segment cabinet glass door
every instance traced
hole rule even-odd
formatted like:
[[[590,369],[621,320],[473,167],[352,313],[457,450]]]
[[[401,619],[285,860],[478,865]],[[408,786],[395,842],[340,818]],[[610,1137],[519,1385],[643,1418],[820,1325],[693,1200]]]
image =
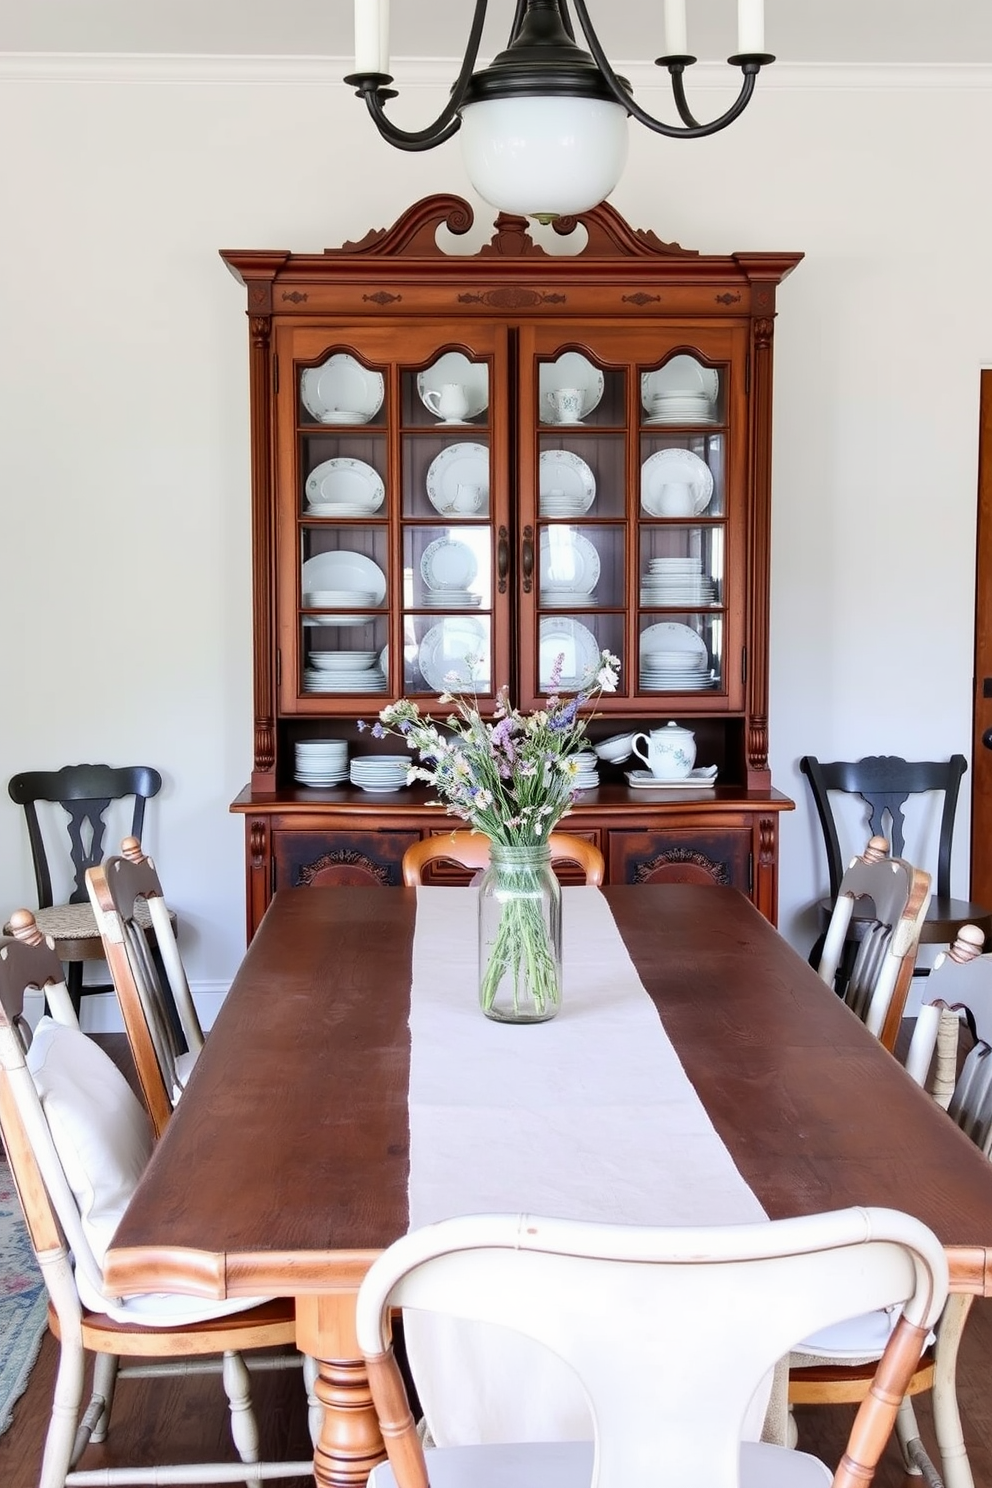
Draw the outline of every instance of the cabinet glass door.
[[[522,624],[521,693],[528,707],[548,691],[553,671],[565,692],[581,689],[604,648],[622,661],[618,694],[602,699],[603,711],[647,711],[654,701],[701,712],[741,708],[740,666],[731,666],[744,644],[743,606],[728,590],[727,576],[743,553],[746,431],[743,374],[747,328],[666,327],[579,327],[565,337],[550,326],[521,328],[519,485],[521,520],[519,600]]]

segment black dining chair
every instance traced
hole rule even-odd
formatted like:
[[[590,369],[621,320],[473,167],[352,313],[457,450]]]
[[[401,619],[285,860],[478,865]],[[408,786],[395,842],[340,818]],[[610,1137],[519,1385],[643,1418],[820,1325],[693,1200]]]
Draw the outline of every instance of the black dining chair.
[[[895,858],[907,857],[918,867],[931,870],[915,851],[906,852],[904,808],[910,796],[934,791],[942,797],[933,894],[919,938],[923,944],[951,944],[963,924],[977,924],[988,938],[992,933],[992,909],[951,896],[951,853],[959,786],[968,765],[963,755],[957,753],[945,761],[909,761],[897,756],[866,756],[859,760],[825,762],[810,754],[800,759],[800,769],[807,777],[822,830],[827,859],[830,893],[817,904],[819,936],[810,954],[811,964],[818,964],[841,880],[850,860],[870,835],[885,836]],[[864,823],[850,852],[843,853],[833,799],[839,794],[859,797],[865,806]],[[870,921],[855,911],[849,933],[851,939],[859,939]]]
[[[106,815],[112,802],[133,798],[129,833],[140,841],[147,801],[161,790],[162,777],[156,769],[146,766],[112,767],[104,764],[67,765],[56,771],[27,771],[12,776],[8,784],[9,796],[25,810],[38,899],[35,921],[44,935],[54,940],[57,957],[67,967],[66,983],[77,1014],[83,993],[107,988],[83,986],[83,962],[103,959],[103,943],[89,899],[85,879],[86,869],[100,864],[105,856]],[[54,903],[53,870],[55,863],[48,853],[56,841],[59,825],[66,826],[68,852],[74,886],[65,903]],[[49,804],[55,824],[37,808]]]

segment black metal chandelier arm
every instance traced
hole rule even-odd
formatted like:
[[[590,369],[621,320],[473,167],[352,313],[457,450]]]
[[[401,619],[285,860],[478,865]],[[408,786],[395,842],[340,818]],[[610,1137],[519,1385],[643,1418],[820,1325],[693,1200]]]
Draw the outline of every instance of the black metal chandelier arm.
[[[689,108],[684,85],[684,76],[685,64],[667,63],[672,83],[673,97],[679,115],[685,125],[690,128],[698,128],[702,127]]]
[[[489,0],[476,0],[466,51],[458,76],[452,87],[448,102],[431,125],[417,131],[403,130],[388,119],[384,111],[384,103],[397,95],[385,85],[394,80],[381,74],[353,74],[343,80],[353,86],[364,99],[379,132],[392,146],[413,152],[431,149],[452,137],[460,126],[460,108],[475,66],[483,32]]]
[[[630,115],[651,130],[664,136],[675,138],[699,138],[708,136],[728,126],[742,113],[751,99],[761,62],[745,59],[739,62],[744,75],[741,90],[733,105],[720,117],[705,124],[687,121],[693,119],[682,89],[682,102],[685,108],[679,107],[679,113],[685,122],[684,127],[667,124],[651,115],[638,104],[619,81],[605,54],[593,27],[584,0],[572,0],[589,50],[611,93]]]
[[[445,142],[456,134],[461,124],[460,115],[449,107],[426,129],[419,131],[405,131],[394,124],[385,113],[384,101],[397,95],[393,92],[369,90],[364,95],[368,110],[381,136],[394,147],[410,152],[426,151]]]

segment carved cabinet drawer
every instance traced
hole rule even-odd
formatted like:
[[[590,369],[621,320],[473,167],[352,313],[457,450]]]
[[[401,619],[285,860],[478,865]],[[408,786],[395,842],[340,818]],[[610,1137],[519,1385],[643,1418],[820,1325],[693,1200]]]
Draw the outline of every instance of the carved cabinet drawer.
[[[616,830],[609,832],[608,869],[610,883],[711,883],[731,886],[749,894],[751,884],[752,834],[750,829],[714,826],[710,828],[672,828],[660,830]]]
[[[381,830],[285,831],[277,830],[272,833],[273,889],[304,886],[334,887],[339,886],[400,886],[402,882],[401,864],[405,850],[421,837],[420,831],[389,828]]]

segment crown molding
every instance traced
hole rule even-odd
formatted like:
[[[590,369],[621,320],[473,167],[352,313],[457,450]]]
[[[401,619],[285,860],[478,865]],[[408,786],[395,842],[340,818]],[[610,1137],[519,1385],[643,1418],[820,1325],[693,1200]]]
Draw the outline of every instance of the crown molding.
[[[343,86],[342,77],[353,65],[351,57],[93,53],[28,53],[0,52],[0,81],[153,84]],[[992,89],[992,64],[855,64],[779,63],[761,73],[759,88],[763,91],[951,91]],[[459,63],[456,58],[396,58],[393,63],[397,79],[404,88],[449,87]],[[737,74],[724,63],[697,63],[688,76],[690,91],[735,88]],[[652,63],[619,61],[615,65],[636,89],[667,87],[667,78]]]

